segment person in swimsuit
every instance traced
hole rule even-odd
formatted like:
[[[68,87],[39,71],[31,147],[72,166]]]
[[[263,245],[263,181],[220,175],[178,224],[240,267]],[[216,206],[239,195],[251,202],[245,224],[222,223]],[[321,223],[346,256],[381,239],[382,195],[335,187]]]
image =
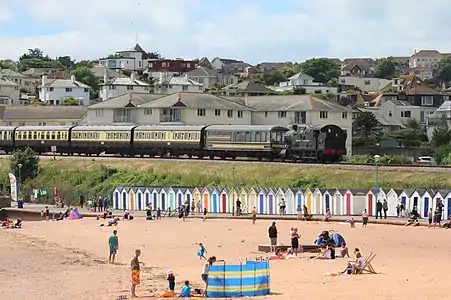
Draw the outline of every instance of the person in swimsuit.
[[[118,241],[117,230],[113,230],[113,234],[109,237],[109,247],[110,251],[109,258],[109,263],[110,263],[114,264],[115,258],[115,256],[119,247]]]
[[[206,287],[204,291],[204,294],[207,289],[208,285],[208,275],[211,264],[212,265],[216,262],[217,258],[214,256],[211,257],[209,257],[202,270],[201,278],[204,283],[205,281]]]
[[[206,259],[205,254],[206,252],[207,254],[207,251],[203,244],[201,243],[199,243],[199,246],[200,248],[198,252],[198,255],[200,259]]]
[[[300,236],[299,235],[297,227],[296,229],[295,227],[291,233],[291,245],[293,252],[293,253],[296,257],[299,249],[299,240]]]
[[[138,297],[136,294],[136,286],[140,284],[140,266],[141,264],[145,264],[139,261],[139,257],[141,253],[141,250],[137,249],[136,251],[135,249],[135,256],[131,261],[131,278],[132,282],[131,289],[132,298],[134,298]]]

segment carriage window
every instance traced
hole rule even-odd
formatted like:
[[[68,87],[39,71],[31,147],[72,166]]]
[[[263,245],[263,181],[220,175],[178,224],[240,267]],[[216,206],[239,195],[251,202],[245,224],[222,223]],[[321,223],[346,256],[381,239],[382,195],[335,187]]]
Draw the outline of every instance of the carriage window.
[[[251,133],[250,132],[246,132],[245,135],[245,140],[246,142],[250,142],[251,140]]]
[[[45,139],[48,140],[50,139],[50,132],[46,132]]]
[[[173,137],[175,140],[179,139],[179,133],[175,132],[173,132]]]
[[[37,132],[32,132],[33,134],[33,139],[35,140],[39,138],[36,136],[38,136]]]
[[[56,135],[56,139],[59,140],[61,139],[61,132],[57,132]]]

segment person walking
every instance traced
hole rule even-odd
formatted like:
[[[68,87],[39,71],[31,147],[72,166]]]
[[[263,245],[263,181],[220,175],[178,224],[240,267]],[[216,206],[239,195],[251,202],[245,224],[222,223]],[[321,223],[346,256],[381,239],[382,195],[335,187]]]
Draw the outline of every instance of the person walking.
[[[276,226],[276,222],[273,222],[271,226],[269,227],[268,232],[269,237],[270,241],[270,251],[275,253],[277,244],[278,231]]]
[[[378,201],[377,199],[376,208],[376,218],[377,220],[379,215],[380,219],[382,219],[382,204],[379,199]]]
[[[85,198],[83,193],[80,193],[79,198],[79,205],[82,209],[84,206],[84,204]]]
[[[384,219],[388,219],[387,218],[388,204],[386,199],[384,199],[382,205],[383,210],[384,214]]]
[[[113,230],[113,234],[109,237],[109,247],[110,251],[109,256],[109,263],[110,263],[114,264],[115,260],[115,256],[119,247],[118,237],[117,234],[117,230]]]
[[[141,250],[137,249],[136,251],[135,249],[135,256],[131,261],[131,279],[132,283],[131,288],[131,292],[132,298],[137,298],[136,291],[136,286],[140,284],[140,272],[141,264],[144,265],[144,263],[139,261],[139,257],[141,254]]]
[[[98,204],[99,212],[103,212],[104,202],[101,196],[99,196],[98,200]]]

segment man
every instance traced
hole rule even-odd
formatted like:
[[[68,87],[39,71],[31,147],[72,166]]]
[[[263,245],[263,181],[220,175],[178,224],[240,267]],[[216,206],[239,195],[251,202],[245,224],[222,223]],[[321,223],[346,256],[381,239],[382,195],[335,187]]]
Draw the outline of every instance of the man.
[[[278,233],[276,225],[276,222],[273,222],[271,226],[270,226],[268,230],[268,234],[270,239],[270,248],[271,252],[275,252],[276,250]]]
[[[103,212],[104,202],[101,196],[99,196],[98,200],[98,204],[99,212]]]
[[[382,204],[379,199],[378,201],[377,199],[376,208],[376,218],[377,220],[379,215],[382,220]]]
[[[240,216],[241,214],[241,202],[239,196],[236,201],[236,216]]]
[[[82,209],[84,206],[84,199],[85,201],[84,196],[84,195],[82,192],[79,196],[79,205]]]
[[[114,263],[116,254],[119,246],[118,241],[117,230],[113,230],[113,234],[109,237],[109,246],[110,250],[109,259],[109,263],[115,264]]]
[[[388,204],[386,200],[385,198],[382,205],[384,213],[384,219],[388,219],[387,218]]]
[[[136,251],[135,249],[135,256],[131,261],[131,278],[132,282],[131,289],[132,298],[137,298],[136,291],[136,286],[140,284],[140,264],[145,264],[141,262],[140,263],[139,258],[141,252],[138,248]]]
[[[286,203],[284,198],[282,198],[279,204],[279,207],[280,215],[285,215]]]

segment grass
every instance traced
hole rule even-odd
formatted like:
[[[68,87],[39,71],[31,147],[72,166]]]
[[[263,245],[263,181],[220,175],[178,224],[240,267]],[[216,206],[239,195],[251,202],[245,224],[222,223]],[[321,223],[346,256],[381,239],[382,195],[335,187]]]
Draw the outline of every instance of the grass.
[[[374,187],[374,171],[332,169],[328,167],[305,167],[301,165],[287,164],[256,164],[222,163],[206,161],[180,162],[132,159],[92,160],[71,160],[65,159],[56,161],[48,160],[41,160],[39,174],[35,179],[24,181],[22,190],[41,189],[47,189],[52,195],[54,186],[58,185],[61,195],[66,198],[77,199],[81,191],[91,195],[104,195],[111,192],[115,186],[247,186],[281,187],[368,188]],[[379,185],[383,188],[394,188],[405,189],[410,188],[451,189],[451,175],[444,173],[407,172],[386,171],[380,170]],[[8,177],[9,159],[0,159],[0,174],[5,186],[9,186]]]

